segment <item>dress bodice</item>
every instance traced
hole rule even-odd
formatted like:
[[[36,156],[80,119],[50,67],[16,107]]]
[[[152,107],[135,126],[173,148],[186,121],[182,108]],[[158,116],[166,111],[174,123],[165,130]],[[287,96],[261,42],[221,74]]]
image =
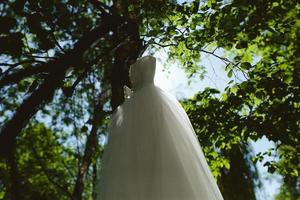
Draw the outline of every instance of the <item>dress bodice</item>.
[[[147,84],[154,84],[154,78],[156,66],[156,58],[148,55],[149,56],[145,56],[139,59],[133,64],[130,67],[129,71],[129,75],[131,82],[133,91],[134,90],[136,90],[142,87]]]

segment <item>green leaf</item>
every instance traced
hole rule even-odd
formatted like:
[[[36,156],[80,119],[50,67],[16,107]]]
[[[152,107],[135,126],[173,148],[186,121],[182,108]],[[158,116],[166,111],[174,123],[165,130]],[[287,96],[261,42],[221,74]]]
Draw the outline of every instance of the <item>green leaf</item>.
[[[82,126],[81,131],[82,132],[87,132],[88,131],[88,127],[86,126]]]
[[[241,64],[241,68],[248,70],[252,68],[252,65],[248,62],[242,62]]]
[[[233,73],[233,70],[231,68],[227,74],[228,77],[231,78]]]
[[[236,44],[236,48],[239,49],[243,49],[248,47],[248,45],[247,41],[242,41],[244,40],[240,41]]]

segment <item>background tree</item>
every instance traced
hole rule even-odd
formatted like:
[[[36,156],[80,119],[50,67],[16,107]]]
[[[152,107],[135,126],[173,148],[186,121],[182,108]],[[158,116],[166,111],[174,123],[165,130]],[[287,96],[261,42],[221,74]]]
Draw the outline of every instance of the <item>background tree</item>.
[[[253,199],[253,192],[258,185],[253,161],[256,162],[273,153],[281,157],[279,161],[263,163],[269,170],[283,175],[288,194],[295,196],[299,193],[299,84],[299,37],[299,15],[300,5],[295,1],[274,0],[270,1],[256,0],[250,2],[241,0],[225,1],[215,0],[201,1],[197,0],[181,3],[160,0],[148,1],[137,0],[87,1],[12,0],[0,2],[0,120],[2,125],[0,135],[0,155],[1,161],[0,198],[19,199],[18,194],[27,198],[88,199],[95,195],[94,187],[97,176],[97,167],[101,161],[102,148],[98,139],[104,138],[110,115],[118,105],[123,102],[123,84],[130,85],[128,74],[129,67],[146,49],[150,52],[167,48],[169,59],[179,61],[190,78],[204,75],[205,67],[199,64],[203,54],[211,55],[224,62],[229,77],[243,77],[242,81],[230,82],[224,93],[214,96],[217,91],[211,88],[201,92],[192,99],[183,102],[203,146],[213,172],[221,187],[231,182],[237,181],[246,186],[250,186],[249,191],[242,191],[249,199]],[[268,152],[262,152],[254,157],[248,144],[249,140],[256,140],[265,136],[276,143],[276,147]],[[231,188],[223,187],[224,196],[230,200],[238,197],[229,196]],[[238,173],[233,167],[234,163],[241,163],[243,170]],[[48,191],[42,187],[46,184],[51,185]],[[65,159],[70,161],[64,164]]]
[[[60,199],[69,199],[71,196],[72,186],[75,178],[76,166],[76,158],[72,151],[72,147],[65,146],[60,143],[66,143],[62,138],[63,133],[57,132],[53,132],[47,128],[42,124],[37,124],[33,125],[29,125],[21,134],[17,142],[17,149],[15,153],[14,161],[15,165],[1,163],[0,173],[2,178],[1,181],[1,199],[12,199],[14,195],[20,199]],[[15,181],[19,184],[17,189],[19,194],[14,193]],[[17,179],[16,181],[11,179]]]

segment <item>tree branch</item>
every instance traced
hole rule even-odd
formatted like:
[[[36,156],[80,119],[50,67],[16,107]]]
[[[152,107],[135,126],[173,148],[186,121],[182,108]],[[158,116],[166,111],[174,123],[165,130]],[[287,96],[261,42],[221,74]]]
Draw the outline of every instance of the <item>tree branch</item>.
[[[49,72],[51,71],[51,67],[50,65],[46,63],[47,64],[37,66],[35,67],[27,67],[29,68],[22,69],[17,72],[10,74],[4,75],[2,79],[0,79],[0,88],[1,88],[9,84],[17,83],[18,82],[27,77],[44,72]]]
[[[113,9],[102,2],[97,0],[90,0],[91,5],[92,4],[97,8],[101,10],[101,12],[107,12],[103,9],[108,9],[106,10],[110,11]]]
[[[23,64],[30,63],[36,63],[34,62],[39,63],[45,63],[45,62],[38,60],[25,60],[21,61],[17,63],[0,63],[0,66],[5,66],[10,68],[3,73],[5,73],[12,68],[16,67]]]
[[[84,72],[80,74],[79,75],[75,81],[72,85],[72,86],[67,88],[63,88],[63,90],[66,96],[68,97],[72,96],[73,93],[76,87],[83,79],[89,72],[94,64],[100,64],[104,57],[113,55],[117,49],[123,46],[129,42],[129,38],[127,38],[119,44],[111,48],[98,60],[98,59],[91,62],[87,64],[86,63],[87,67],[86,67]]]
[[[247,77],[244,70],[240,68],[239,63],[240,62],[235,63],[231,61],[227,58],[220,56],[216,54],[215,55],[215,51],[219,48],[218,47],[216,48],[211,52],[204,49],[198,48],[193,48],[187,45],[187,43],[185,40],[185,44],[186,48],[192,51],[199,51],[204,53],[209,54],[219,59],[225,63],[228,67],[230,64],[237,68],[242,72],[243,76],[247,79]],[[178,44],[177,43],[163,44],[158,43],[153,41],[151,41],[150,44],[154,44],[164,48],[166,47],[173,46],[178,46]]]
[[[72,196],[72,200],[81,200],[84,187],[84,182],[85,176],[92,161],[93,156],[94,156],[96,151],[97,151],[98,142],[97,133],[100,126],[105,118],[106,114],[103,110],[103,107],[105,103],[108,98],[107,91],[108,90],[104,89],[99,96],[99,100],[94,109],[92,124],[92,128],[87,138],[83,158],[78,171],[76,182]]]
[[[48,102],[52,100],[55,90],[62,85],[63,80],[65,77],[66,70],[70,68],[75,66],[82,61],[82,56],[87,49],[100,37],[108,33],[111,27],[109,21],[114,19],[110,16],[106,15],[102,24],[93,30],[83,35],[81,39],[77,42],[72,50],[58,58],[54,60],[50,61],[46,64],[40,66],[41,69],[47,68],[51,66],[50,72],[38,89],[33,92],[30,97],[23,101],[12,118],[8,121],[2,129],[0,135],[0,156],[5,157],[7,153],[11,151],[12,145],[15,139],[20,132],[27,123],[32,116],[37,112],[39,108]]]

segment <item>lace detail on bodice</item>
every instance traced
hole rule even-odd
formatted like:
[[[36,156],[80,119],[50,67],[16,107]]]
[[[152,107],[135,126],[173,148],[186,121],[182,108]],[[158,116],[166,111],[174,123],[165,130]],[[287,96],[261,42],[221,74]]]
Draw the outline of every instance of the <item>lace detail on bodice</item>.
[[[156,66],[156,58],[152,56],[144,56],[131,65],[129,71],[129,75],[131,82],[133,91],[134,90],[136,90],[148,84],[154,84],[154,78]]]

